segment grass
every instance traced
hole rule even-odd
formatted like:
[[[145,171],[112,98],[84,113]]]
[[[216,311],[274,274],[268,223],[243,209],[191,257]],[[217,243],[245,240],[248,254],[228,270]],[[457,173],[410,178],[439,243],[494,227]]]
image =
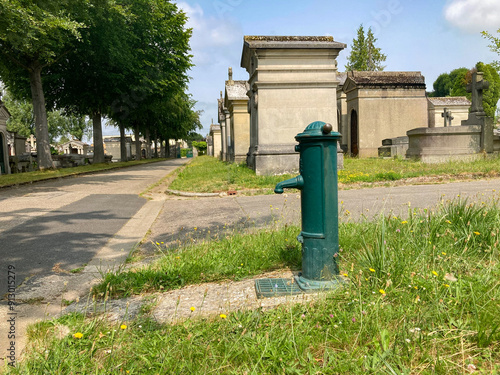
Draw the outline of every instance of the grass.
[[[88,318],[82,315],[72,314],[31,326],[29,333],[30,344],[24,361],[9,373],[22,374],[64,374],[75,373],[98,374],[119,373],[142,374],[341,374],[500,374],[500,266],[499,262],[500,210],[496,205],[455,200],[443,204],[434,211],[409,211],[408,218],[382,217],[374,221],[342,223],[339,228],[341,249],[339,260],[341,272],[349,277],[350,283],[339,291],[322,294],[307,304],[289,304],[267,311],[262,310],[231,312],[211,318],[192,318],[172,324],[159,324],[145,314],[129,322],[110,323],[103,317]],[[266,261],[268,267],[294,266],[300,249],[288,244],[296,229],[283,228],[273,232],[278,253],[265,256],[255,246],[245,249],[245,241],[259,243],[263,237],[253,234],[213,242],[214,254],[202,245],[165,253],[165,260],[144,271],[170,269],[184,276],[192,268],[205,274],[203,279],[184,280],[185,284],[220,278],[248,277],[258,269],[248,271],[247,265]],[[165,280],[154,287],[150,285],[145,290],[177,288],[178,284]],[[294,257],[283,259],[279,252],[290,246]],[[197,269],[206,262],[210,269]],[[220,246],[227,246],[224,251],[215,250]],[[214,257],[206,261],[202,257]]]
[[[206,156],[201,156],[194,159],[177,177],[170,185],[170,189],[191,192],[200,192],[204,193],[211,192],[221,192],[230,190],[253,189],[268,189],[273,188],[279,182],[285,179],[293,177],[291,175],[269,176],[256,176],[254,171],[248,168],[245,163],[230,163],[222,162],[212,157]]]
[[[155,264],[139,269],[133,269],[127,272],[107,273],[101,283],[94,287],[94,294],[102,296],[106,294],[113,298],[119,298],[131,295],[160,290],[168,290],[180,288],[186,285],[228,279],[237,280],[269,271],[286,267],[297,269],[301,263],[299,245],[296,238],[299,233],[298,227],[287,227],[279,231],[270,229],[248,234],[235,233],[224,236],[219,240],[207,242],[170,251],[164,244],[156,244],[158,250],[164,253],[163,257]]]
[[[355,183],[370,183],[384,181],[393,181],[417,177],[439,177],[446,180],[487,177],[500,177],[500,158],[485,159],[473,162],[452,162],[437,164],[427,164],[412,160],[394,159],[381,159],[377,158],[365,159],[350,158],[346,157],[344,161],[344,169],[338,172],[339,185],[351,185]],[[203,156],[197,158],[180,173],[170,186],[171,189],[189,192],[220,192],[232,190],[240,190],[255,189],[266,190],[270,193],[277,183],[293,176],[292,175],[270,176],[256,176],[254,172],[243,164],[226,163],[209,156]]]
[[[50,170],[26,172],[27,173],[5,174],[0,176],[0,187],[4,187],[35,182],[50,179],[59,178],[103,171],[119,168],[121,168],[145,164],[166,160],[167,159],[145,159],[136,161],[109,163],[101,163],[75,167]]]

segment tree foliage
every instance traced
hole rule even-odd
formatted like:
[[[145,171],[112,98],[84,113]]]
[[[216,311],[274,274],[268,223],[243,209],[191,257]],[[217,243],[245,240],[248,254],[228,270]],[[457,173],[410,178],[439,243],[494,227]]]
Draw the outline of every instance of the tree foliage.
[[[348,61],[345,67],[347,71],[381,71],[386,67],[381,64],[386,60],[386,55],[381,52],[381,49],[374,46],[377,40],[370,27],[366,35],[362,24],[357,31],[357,38],[352,40],[351,51],[348,57]]]
[[[69,139],[76,139],[81,141],[84,135],[88,135],[90,129],[89,124],[84,117],[80,116],[67,115],[57,109],[47,112],[48,133],[50,143],[55,143],[60,138]],[[15,99],[7,89],[5,96],[2,98],[6,107],[9,111],[11,115],[7,123],[7,130],[18,133],[19,135],[28,138],[31,134],[35,135],[35,122],[32,103],[28,100],[24,99]]]
[[[485,64],[479,61],[472,70],[465,68],[459,68],[454,70],[449,73],[444,73],[440,75],[433,85],[434,91],[431,96],[439,97],[450,96],[465,96],[470,100],[472,94],[466,91],[467,85],[471,82],[473,70],[484,73],[483,78],[489,82],[489,88],[483,92],[483,107],[486,114],[491,117],[495,117],[497,103],[500,98],[500,78],[498,73],[492,64]]]
[[[27,0],[0,0],[0,76],[7,85],[17,93],[22,93],[25,98],[31,97],[34,109],[35,129],[37,140],[38,166],[42,169],[53,167],[50,152],[46,107],[42,83],[42,71],[55,62],[68,51],[69,45],[80,38],[80,30],[83,25],[73,19],[70,12],[86,2],[74,0],[45,1]]]
[[[491,44],[488,46],[492,52],[496,53],[500,56],[500,37],[496,37],[492,34],[489,33],[485,31],[484,30],[481,34],[485,39],[489,40]],[[498,72],[500,69],[500,61],[495,61],[491,64]],[[500,34],[500,27],[497,31],[498,34]]]
[[[157,137],[181,137],[200,127],[199,114],[194,109],[194,102],[187,94],[188,70],[192,66],[189,43],[192,31],[185,27],[187,17],[171,0],[62,0],[53,2],[36,0],[0,0],[0,76],[18,98],[32,97],[37,145],[48,145],[50,139],[46,108],[50,109],[61,135],[79,138],[85,129],[84,115],[88,115],[93,120],[94,148],[94,161],[103,160],[101,118],[106,116],[123,128],[134,128]],[[53,164],[40,160],[40,156],[51,154],[48,147],[39,150],[39,167],[48,168]],[[63,112],[51,111],[57,109]]]
[[[457,77],[465,76],[468,70],[467,68],[459,68],[454,70],[449,73],[442,73],[436,80],[433,84],[433,88],[434,90],[431,96],[438,97],[455,96],[459,95],[452,95],[452,93]]]

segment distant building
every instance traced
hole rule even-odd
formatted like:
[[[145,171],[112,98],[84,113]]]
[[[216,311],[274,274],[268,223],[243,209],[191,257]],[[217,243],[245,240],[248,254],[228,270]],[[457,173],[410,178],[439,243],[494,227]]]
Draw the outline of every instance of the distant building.
[[[81,141],[77,140],[72,140],[61,144],[57,146],[58,151],[66,155],[67,154],[87,155],[89,149],[89,145]]]
[[[11,117],[9,112],[0,99],[0,174],[11,174],[9,163],[8,133],[6,125],[7,120]]]

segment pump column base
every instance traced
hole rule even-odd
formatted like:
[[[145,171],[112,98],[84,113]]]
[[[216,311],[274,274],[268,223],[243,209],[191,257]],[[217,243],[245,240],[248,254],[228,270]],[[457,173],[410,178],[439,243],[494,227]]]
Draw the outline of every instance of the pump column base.
[[[299,276],[295,276],[295,281],[301,290],[307,293],[312,292],[316,292],[326,290],[334,290],[342,287],[342,286],[348,282],[343,277],[337,276],[335,279],[326,281],[311,280],[303,277],[299,273]]]

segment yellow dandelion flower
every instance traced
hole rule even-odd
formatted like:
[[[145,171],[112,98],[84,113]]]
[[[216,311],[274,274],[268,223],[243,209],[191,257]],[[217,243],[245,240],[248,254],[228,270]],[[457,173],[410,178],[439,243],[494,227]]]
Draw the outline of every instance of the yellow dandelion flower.
[[[73,337],[77,339],[81,339],[83,336],[84,335],[80,332],[78,332],[74,334]]]
[[[401,224],[406,224],[409,222],[405,220],[406,221],[402,221]]]
[[[451,285],[445,284],[444,283],[444,287],[449,288],[450,286]]]
[[[476,235],[480,235],[480,232],[476,231],[472,232]]]
[[[383,289],[379,289],[379,293],[383,295],[387,294],[386,293]]]
[[[446,255],[446,252],[442,252],[442,255]]]
[[[124,330],[127,329],[127,325],[123,324],[120,326],[120,329]]]
[[[451,224],[451,221],[450,220],[446,220],[446,223]]]
[[[159,246],[161,244],[159,242],[155,242],[157,243],[155,244]]]
[[[345,277],[348,277],[348,274],[346,273],[341,274]]]
[[[370,273],[371,272],[375,272],[375,269],[371,268],[369,268]]]
[[[225,319],[228,317],[224,314],[220,314],[220,318]]]
[[[413,288],[418,290],[418,286],[413,286],[415,287]]]
[[[197,231],[197,227],[194,227],[194,231]]]
[[[190,309],[193,313],[194,312],[196,308],[195,307],[191,307]]]
[[[438,273],[436,271],[432,271],[432,273],[434,276],[438,276]]]

